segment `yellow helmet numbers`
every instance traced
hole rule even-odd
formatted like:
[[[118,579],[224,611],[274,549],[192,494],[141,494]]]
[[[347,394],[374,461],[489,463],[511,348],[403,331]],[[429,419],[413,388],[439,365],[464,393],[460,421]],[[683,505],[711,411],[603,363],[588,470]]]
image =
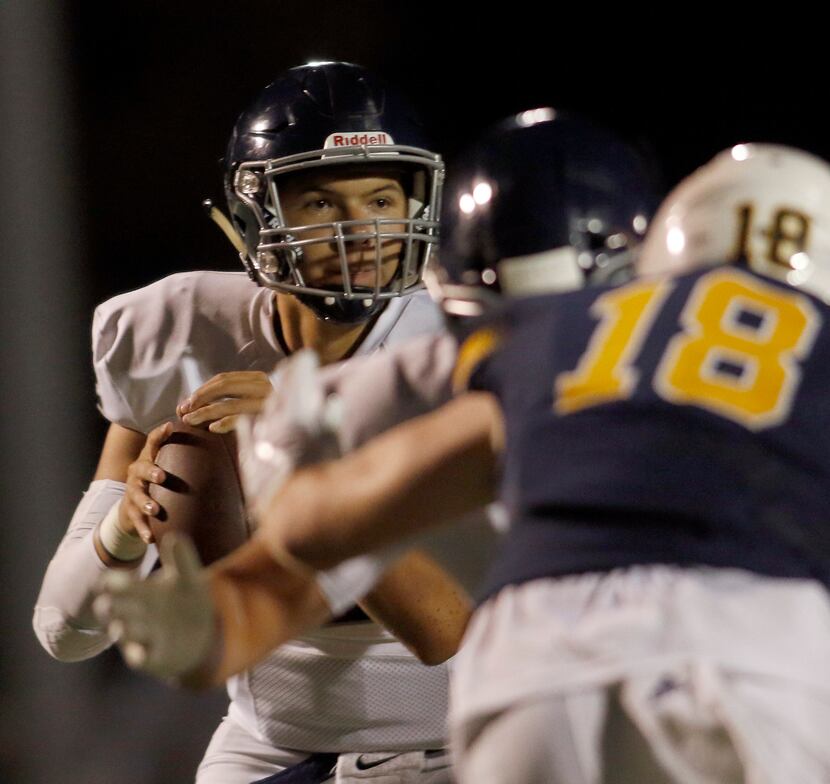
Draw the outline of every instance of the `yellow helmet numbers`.
[[[744,204],[737,207],[738,227],[737,243],[731,259],[736,260],[745,259],[751,264],[757,261],[763,261],[793,268],[792,257],[806,250],[810,234],[811,220],[809,216],[797,210],[786,208],[780,208],[772,212],[769,222],[765,225],[759,227],[756,207],[751,204]]]

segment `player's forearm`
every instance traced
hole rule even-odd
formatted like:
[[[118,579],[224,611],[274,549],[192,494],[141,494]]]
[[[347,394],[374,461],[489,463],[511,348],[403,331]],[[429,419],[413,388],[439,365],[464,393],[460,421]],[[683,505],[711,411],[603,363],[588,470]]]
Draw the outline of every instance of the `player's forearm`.
[[[315,581],[311,578],[293,573],[276,564],[258,539],[254,539],[210,568],[210,590],[217,616],[218,644],[200,670],[185,681],[188,686],[205,687],[220,684],[230,676],[249,668],[277,646],[330,618],[329,608]]]
[[[62,661],[79,661],[96,655],[111,645],[105,630],[95,618],[91,610],[97,583],[105,568],[95,552],[92,542],[92,533],[88,532],[83,539],[72,542],[60,550],[48,567],[34,608],[33,619],[34,632],[44,649],[53,657]]]
[[[408,537],[421,530],[451,521],[491,501],[494,497],[496,462],[492,438],[492,403],[470,395],[385,433],[341,460],[304,469],[296,473],[273,498],[261,523],[261,535],[276,559],[298,560],[316,569],[326,569],[346,559]]]
[[[95,530],[110,508],[118,502],[125,492],[123,483],[100,479],[92,483],[84,495],[75,512],[64,537],[48,566],[34,610],[33,625],[36,635],[43,646],[53,657],[65,661],[74,661],[91,657],[110,646],[110,640],[92,612],[92,604],[101,575],[109,565],[102,560],[95,546]]]
[[[472,601],[464,589],[432,559],[421,551],[410,551],[390,568],[375,588],[362,600],[361,605],[371,617],[383,625],[413,652],[424,664],[433,665],[441,663],[456,654],[472,610]]]

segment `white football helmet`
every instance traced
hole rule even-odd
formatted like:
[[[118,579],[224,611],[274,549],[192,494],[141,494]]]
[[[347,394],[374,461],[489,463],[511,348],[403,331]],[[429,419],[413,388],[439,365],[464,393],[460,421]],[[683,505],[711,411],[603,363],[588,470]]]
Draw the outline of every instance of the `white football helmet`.
[[[767,144],[739,144],[721,153],[682,181],[664,200],[653,220],[637,265],[637,274],[680,274],[702,266],[742,261],[755,271],[803,289],[830,302],[830,165],[818,157],[791,147]]]

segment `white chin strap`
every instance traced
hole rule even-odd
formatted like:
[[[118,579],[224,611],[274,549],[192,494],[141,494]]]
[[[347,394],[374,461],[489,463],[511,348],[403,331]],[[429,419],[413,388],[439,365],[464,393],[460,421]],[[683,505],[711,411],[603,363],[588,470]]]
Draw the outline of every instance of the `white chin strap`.
[[[209,218],[214,221],[240,255],[246,256],[247,252],[243,240],[236,231],[230,221],[221,210],[214,205],[210,200],[204,200],[203,205],[207,212]]]

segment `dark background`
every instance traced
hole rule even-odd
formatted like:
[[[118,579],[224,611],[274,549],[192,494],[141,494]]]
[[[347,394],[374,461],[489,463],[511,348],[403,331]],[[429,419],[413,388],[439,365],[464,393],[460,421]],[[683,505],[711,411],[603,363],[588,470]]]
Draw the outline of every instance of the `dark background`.
[[[206,196],[223,206],[221,156],[238,113],[283,69],[311,60],[340,59],[367,65],[404,90],[422,110],[436,146],[448,162],[487,125],[513,112],[544,105],[579,112],[617,131],[652,157],[663,191],[721,150],[739,141],[772,141],[793,144],[830,157],[823,89],[814,89],[809,63],[817,55],[805,35],[809,20],[800,18],[796,36],[788,32],[787,15],[762,22],[760,35],[742,20],[733,31],[719,18],[669,21],[660,17],[616,20],[603,10],[587,7],[582,18],[571,9],[520,2],[501,3],[486,13],[481,6],[451,3],[415,5],[373,0],[194,2],[83,3],[65,15],[79,137],[79,205],[89,306],[115,293],[139,286],[175,270],[208,268],[239,269],[238,259],[218,230],[206,219],[200,203]]]
[[[545,104],[584,113],[650,151],[661,166],[664,190],[723,148],[740,141],[779,141],[829,155],[822,35],[811,17],[794,5],[762,13],[743,6],[732,19],[698,5],[653,10],[515,2],[493,5],[377,2],[373,0],[178,2],[56,3],[45,0],[0,0],[0,263],[0,289],[3,511],[0,574],[7,628],[0,667],[0,782],[187,782],[224,706],[223,695],[187,696],[125,671],[115,652],[72,666],[51,661],[31,634],[30,614],[44,569],[93,470],[105,424],[96,412],[88,343],[92,307],[103,299],[181,269],[238,269],[236,255],[199,206],[205,196],[222,202],[220,157],[237,114],[280,70],[309,60],[343,59],[367,65],[402,87],[421,106],[450,167],[454,154],[486,124],[513,112]]]

